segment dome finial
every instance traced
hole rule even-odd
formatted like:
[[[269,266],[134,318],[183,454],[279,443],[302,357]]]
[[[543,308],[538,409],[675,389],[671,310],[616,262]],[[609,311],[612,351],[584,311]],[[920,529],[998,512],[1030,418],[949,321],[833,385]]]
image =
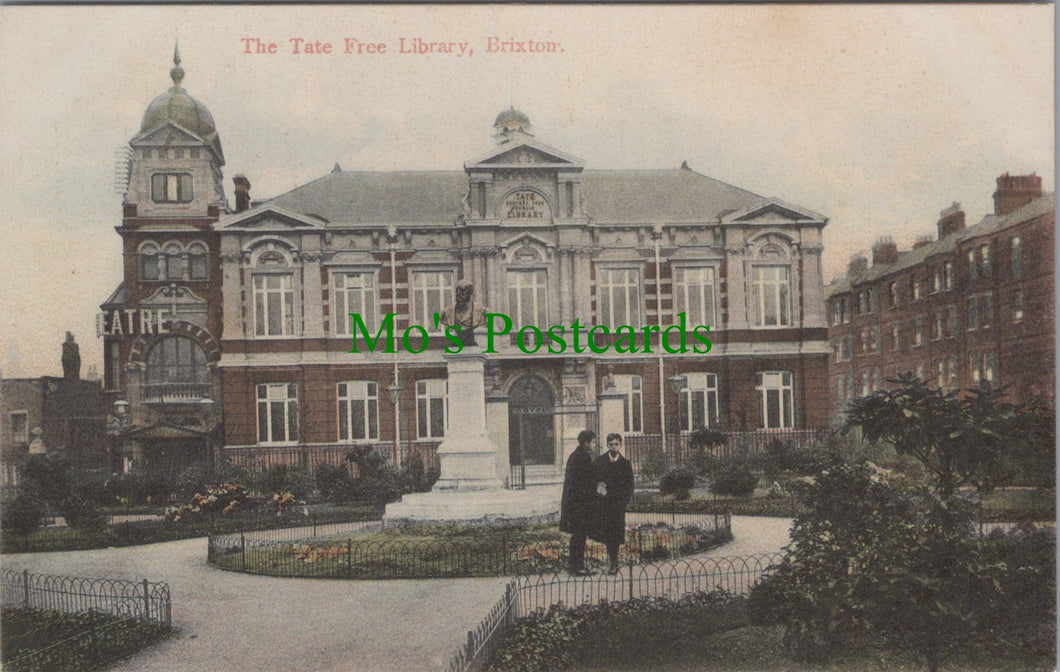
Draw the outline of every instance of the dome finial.
[[[170,74],[175,86],[179,87],[185,75],[184,71],[180,66],[181,60],[179,52],[179,42],[175,42],[174,55],[173,60],[174,64],[174,68],[171,69]]]

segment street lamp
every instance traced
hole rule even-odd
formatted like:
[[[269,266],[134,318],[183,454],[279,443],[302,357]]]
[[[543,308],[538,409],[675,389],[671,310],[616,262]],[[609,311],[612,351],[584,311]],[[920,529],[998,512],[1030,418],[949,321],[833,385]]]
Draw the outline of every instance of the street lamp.
[[[396,371],[394,378],[390,385],[385,388],[385,392],[388,400],[394,407],[395,411],[394,418],[394,449],[395,463],[400,467],[402,463],[400,445],[400,400],[403,388],[398,382]]]
[[[675,415],[676,417],[674,425],[675,429],[674,447],[675,461],[678,467],[682,464],[681,455],[680,435],[681,431],[680,420],[681,416],[682,394],[687,385],[687,376],[679,374],[667,378],[667,382],[674,393],[677,399],[675,406]]]

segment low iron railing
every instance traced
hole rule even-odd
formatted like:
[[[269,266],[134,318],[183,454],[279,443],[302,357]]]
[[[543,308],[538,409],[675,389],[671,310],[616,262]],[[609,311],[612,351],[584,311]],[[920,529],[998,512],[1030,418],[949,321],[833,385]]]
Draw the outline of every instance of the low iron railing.
[[[437,451],[440,441],[419,441],[405,443],[400,446],[401,453],[399,461],[397,451],[393,443],[307,445],[231,447],[221,448],[222,463],[257,473],[263,472],[277,466],[298,466],[315,472],[320,465],[343,466],[356,476],[356,465],[346,457],[354,449],[366,446],[383,455],[391,466],[409,465],[413,456],[418,456],[425,469],[437,468],[438,464]]]
[[[451,659],[447,669],[451,672],[471,672],[485,669],[513,624],[520,618],[558,604],[574,607],[604,602],[622,602],[645,597],[664,597],[676,600],[691,593],[721,590],[738,595],[747,594],[783,557],[782,552],[736,557],[704,557],[684,558],[641,565],[627,564],[615,575],[599,575],[588,577],[575,577],[565,573],[532,575],[514,578],[507,585],[503,596],[490,610],[481,623],[467,634],[467,641],[461,645]]]
[[[171,626],[171,598],[168,584],[151,582],[145,579],[140,582],[113,579],[57,576],[31,573],[27,571],[4,570],[0,576],[0,604],[6,607],[44,609],[67,613],[100,612],[123,618],[134,618],[143,623]]]

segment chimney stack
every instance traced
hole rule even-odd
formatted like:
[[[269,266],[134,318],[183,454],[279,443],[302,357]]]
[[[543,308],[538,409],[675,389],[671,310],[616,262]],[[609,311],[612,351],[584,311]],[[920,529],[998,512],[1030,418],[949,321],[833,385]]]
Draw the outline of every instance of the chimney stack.
[[[961,208],[960,203],[954,201],[951,206],[941,211],[937,226],[939,240],[955,232],[965,228],[965,214]]]
[[[1042,193],[1041,177],[1035,174],[1011,176],[1007,172],[997,178],[997,189],[993,195],[996,215],[1005,215],[1040,197]]]
[[[884,264],[892,264],[898,261],[898,250],[897,245],[890,236],[884,236],[879,238],[872,248],[872,260],[873,266]]]
[[[250,206],[250,182],[244,175],[236,175],[233,179],[235,191],[236,213],[246,211]]]
[[[868,269],[868,258],[863,254],[859,253],[852,256],[848,264],[847,274],[848,278],[852,279],[865,273]]]
[[[932,244],[934,241],[930,235],[922,235],[918,236],[912,247],[913,250]]]

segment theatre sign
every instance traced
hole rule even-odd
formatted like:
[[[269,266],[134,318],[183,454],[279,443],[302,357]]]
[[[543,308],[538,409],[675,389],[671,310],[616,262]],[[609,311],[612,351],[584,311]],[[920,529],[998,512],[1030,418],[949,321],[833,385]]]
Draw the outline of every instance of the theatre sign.
[[[148,335],[167,333],[171,315],[162,309],[118,309],[107,312],[96,313],[96,338],[107,336],[125,336]]]

